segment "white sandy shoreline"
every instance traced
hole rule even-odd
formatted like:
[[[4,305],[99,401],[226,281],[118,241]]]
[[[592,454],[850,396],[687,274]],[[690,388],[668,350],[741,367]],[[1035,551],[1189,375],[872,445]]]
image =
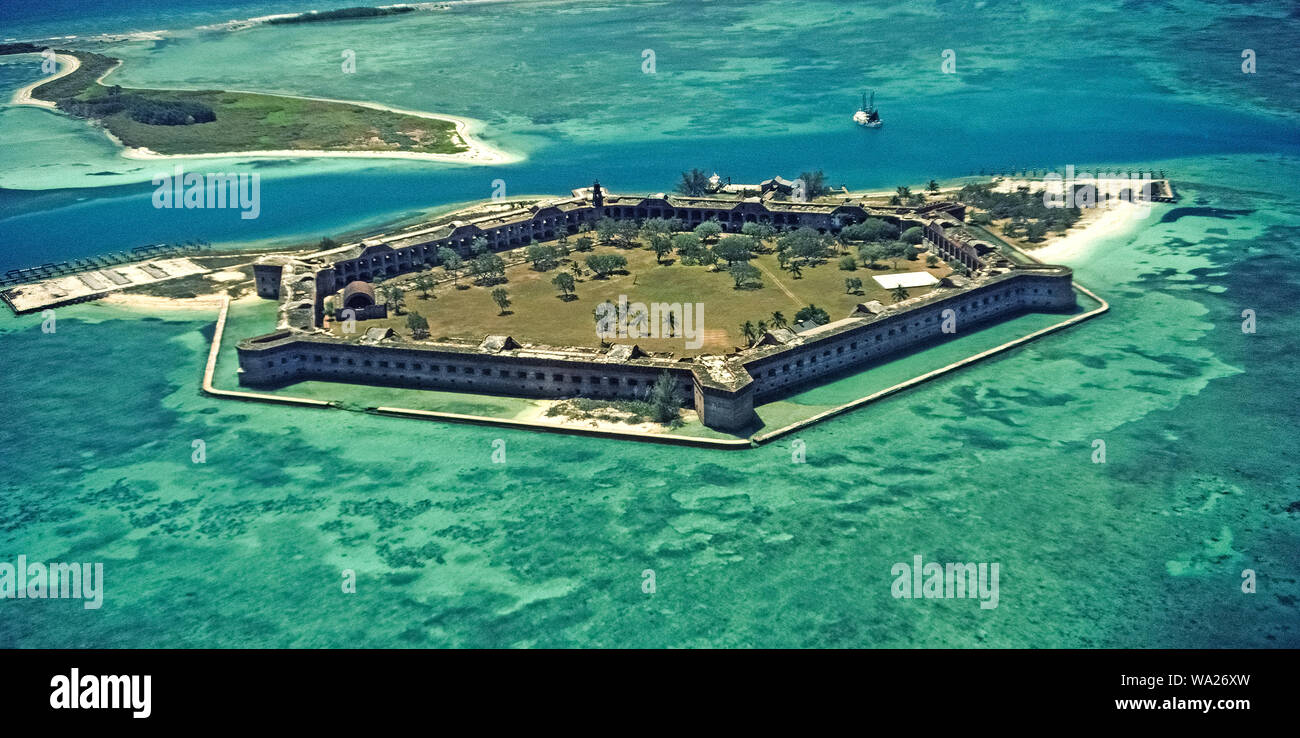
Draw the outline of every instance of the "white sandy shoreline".
[[[56,54],[55,59],[61,65],[58,71],[50,76],[38,80],[17,90],[11,99],[11,103],[15,105],[28,105],[52,109],[56,109],[55,103],[34,98],[32,94],[36,88],[51,81],[59,79],[72,73],[80,67],[80,62],[74,55]]]
[[[473,137],[483,126],[482,122],[469,118],[411,110],[375,103],[309,96],[287,95],[241,90],[225,90],[245,94],[254,94],[350,105],[404,115],[448,122],[455,126],[454,138],[467,147],[466,151],[450,154],[399,151],[369,150],[302,150],[298,149],[214,152],[187,154],[161,154],[144,147],[128,147],[106,130],[108,137],[123,148],[122,158],[134,160],[232,159],[299,158],[357,158],[400,159],[490,166],[521,162],[524,157],[491,146]],[[36,99],[31,95],[37,87],[70,74],[80,67],[80,61],[73,55],[57,54],[56,58],[61,66],[58,72],[15,91],[11,104],[56,109],[55,103]],[[102,81],[116,66],[100,77]]]
[[[1139,229],[1151,221],[1151,208],[1147,208],[1148,217],[1142,217],[1133,205],[1125,204],[1103,209],[1098,215],[1087,222],[1078,224],[1062,235],[1041,246],[1028,248],[1028,252],[1044,263],[1059,263],[1077,260],[1086,256],[1096,244],[1111,238],[1121,236]]]

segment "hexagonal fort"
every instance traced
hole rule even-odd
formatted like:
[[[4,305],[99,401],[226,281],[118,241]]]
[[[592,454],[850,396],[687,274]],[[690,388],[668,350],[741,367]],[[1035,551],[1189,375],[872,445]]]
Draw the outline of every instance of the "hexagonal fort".
[[[796,202],[785,199],[784,180],[774,178],[756,186],[756,194],[738,197],[620,196],[607,194],[599,184],[573,191],[570,197],[522,205],[484,206],[473,217],[448,219],[298,258],[271,257],[254,266],[258,294],[281,303],[276,331],[238,343],[240,383],[261,386],[316,380],[545,398],[641,399],[661,375],[671,376],[706,426],[732,432],[752,424],[755,406],[804,386],[942,338],[957,325],[962,329],[1032,311],[1068,311],[1076,305],[1070,268],[1010,262],[995,248],[961,232],[966,206],[949,200],[916,207],[881,207],[845,198],[840,202]],[[472,322],[468,311],[438,307],[440,326],[453,334],[422,340],[402,335],[386,300],[379,301],[386,284],[445,265],[451,255],[464,260],[586,233],[601,222],[642,223],[649,219],[672,220],[687,230],[714,221],[723,241],[750,223],[769,225],[777,232],[808,228],[825,235],[877,218],[899,229],[920,228],[922,247],[936,256],[930,271],[943,274],[933,289],[916,296],[894,287],[895,300],[843,298],[853,301],[839,316],[768,328],[744,345],[697,353],[648,350],[635,340],[590,340],[591,345],[560,345],[545,333],[575,321],[558,319],[560,308],[528,304],[529,318],[541,326],[537,335],[470,334],[459,325]],[[718,292],[703,304],[720,304],[722,313],[745,297],[739,276],[733,293]],[[378,321],[346,332],[349,321]]]

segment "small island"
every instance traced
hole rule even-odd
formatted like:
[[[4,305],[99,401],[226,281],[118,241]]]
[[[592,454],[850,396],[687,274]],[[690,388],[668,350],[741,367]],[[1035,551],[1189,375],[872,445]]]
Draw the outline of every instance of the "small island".
[[[328,156],[377,156],[495,164],[515,160],[511,156],[470,138],[469,121],[455,117],[395,109],[378,104],[239,91],[142,89],[103,84],[103,80],[122,63],[119,59],[86,51],[57,49],[55,56],[61,67],[57,74],[17,91],[13,103],[52,108],[102,127],[111,138],[127,148],[127,158],[206,157],[229,155]],[[45,52],[42,47],[26,43],[0,44],[0,55]]]

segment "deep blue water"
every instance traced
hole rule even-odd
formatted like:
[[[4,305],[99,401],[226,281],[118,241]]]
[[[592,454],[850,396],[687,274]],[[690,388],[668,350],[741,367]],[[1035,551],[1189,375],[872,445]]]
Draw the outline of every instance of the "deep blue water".
[[[203,239],[217,243],[291,237],[316,238],[352,230],[360,224],[439,204],[490,196],[494,179],[505,179],[511,192],[564,194],[597,178],[614,191],[669,191],[684,166],[695,166],[727,172],[737,181],[755,181],[777,174],[793,177],[802,171],[823,167],[832,182],[856,187],[888,187],[898,183],[967,175],[984,167],[1062,167],[1063,163],[1144,161],[1193,154],[1269,151],[1300,153],[1300,133],[1282,124],[1235,113],[1182,104],[1147,101],[1137,127],[1117,118],[1095,136],[1070,136],[1070,119],[1059,116],[1049,128],[1023,119],[1009,122],[1009,136],[979,142],[955,133],[933,137],[858,130],[792,137],[757,137],[579,146],[562,142],[547,147],[522,164],[500,167],[457,167],[380,163],[366,170],[279,177],[272,163],[262,163],[261,214],[256,220],[242,220],[234,210],[154,210],[151,183],[102,189],[0,193],[0,209],[15,212],[60,199],[87,199],[0,219],[0,270],[61,258],[72,258],[151,243]],[[186,163],[187,171],[203,171],[202,164]],[[1235,135],[1214,135],[1230,129]]]
[[[0,270],[159,242],[199,239],[228,244],[334,235],[437,205],[486,197],[499,177],[513,194],[564,194],[597,178],[614,191],[670,190],[681,170],[697,166],[743,182],[823,168],[834,186],[887,187],[966,175],[986,169],[1082,167],[1226,153],[1300,153],[1295,103],[1277,103],[1300,75],[1275,65],[1289,61],[1275,20],[1284,5],[1266,3],[1193,19],[1176,4],[1142,12],[1119,5],[1030,17],[1015,4],[936,3],[905,9],[886,5],[813,3],[801,7],[809,28],[792,22],[781,4],[666,5],[627,2],[594,10],[571,3],[492,4],[388,22],[380,39],[368,39],[365,23],[193,35],[124,47],[128,72],[154,84],[222,85],[227,74],[236,87],[348,97],[474,116],[486,122],[485,139],[528,155],[520,165],[487,168],[376,160],[372,163],[262,162],[261,217],[243,221],[235,211],[154,210],[149,183],[109,187],[83,174],[99,171],[169,172],[172,165],[100,158],[90,162],[62,161],[51,143],[49,167],[66,167],[87,186],[26,191],[21,180],[0,191]],[[29,38],[79,16],[72,29],[172,28],[312,6],[288,3],[213,4],[193,1],[182,3],[109,3],[88,14],[68,2],[16,6],[11,28]],[[377,55],[386,39],[419,62],[350,83],[342,74],[323,75],[314,54],[336,56],[336,40]],[[861,130],[847,121],[863,85],[878,86],[887,124],[881,131]],[[1223,50],[1243,25],[1270,65],[1253,77],[1241,73],[1236,55]],[[936,45],[960,48],[958,75],[940,75]],[[638,53],[647,44],[659,49],[659,75],[640,74]],[[464,45],[439,43],[426,32],[444,27],[466,34]],[[285,51],[266,48],[265,64],[239,53],[279,39]],[[26,76],[0,68],[0,80],[14,87]],[[189,171],[213,171],[216,165],[187,161]]]

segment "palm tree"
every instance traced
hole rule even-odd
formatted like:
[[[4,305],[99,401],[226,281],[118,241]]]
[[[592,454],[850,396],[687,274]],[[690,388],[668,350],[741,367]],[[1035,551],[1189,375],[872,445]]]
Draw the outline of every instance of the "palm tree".
[[[927,185],[927,190],[931,193],[937,193],[939,190],[939,186],[937,182],[932,178]]]
[[[747,341],[748,345],[752,345],[756,339],[756,330],[754,324],[747,320],[741,327],[742,334],[743,334]]]
[[[789,271],[794,279],[800,279],[802,275],[802,268],[798,261],[792,261],[789,265]]]
[[[779,311],[774,311],[772,314],[772,327],[780,329],[788,327],[788,323],[783,314]]]
[[[768,329],[768,324],[762,320],[758,320],[756,327],[756,338],[761,338],[767,333]]]
[[[892,289],[891,295],[896,303],[897,302],[908,299],[909,294],[906,288],[900,285]]]

